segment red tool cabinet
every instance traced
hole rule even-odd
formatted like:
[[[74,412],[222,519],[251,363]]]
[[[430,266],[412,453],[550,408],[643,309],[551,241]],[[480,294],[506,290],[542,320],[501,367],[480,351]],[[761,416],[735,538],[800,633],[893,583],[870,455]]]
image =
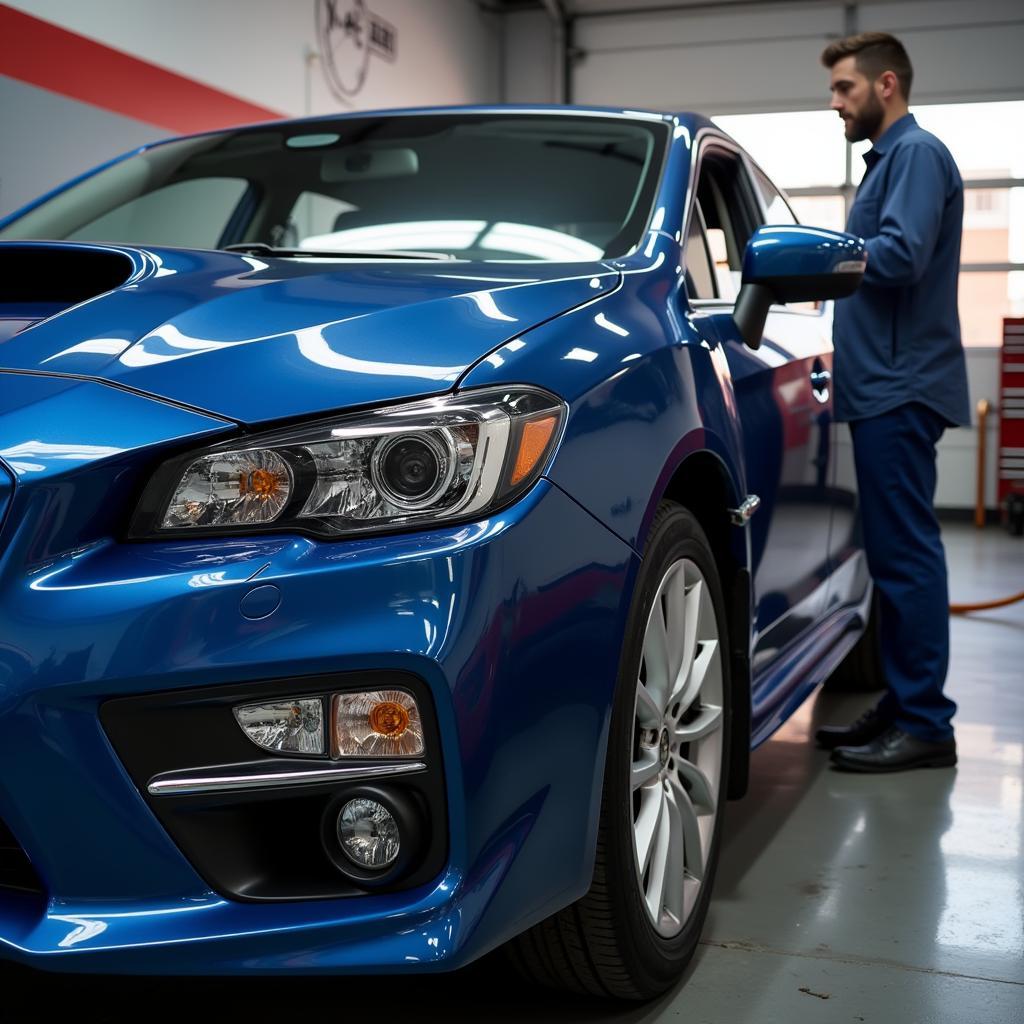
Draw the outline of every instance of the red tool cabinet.
[[[998,485],[997,497],[999,508],[1005,508],[1009,495],[1014,492],[1024,494],[1024,318],[1003,318],[1003,342],[1000,360],[999,434]]]

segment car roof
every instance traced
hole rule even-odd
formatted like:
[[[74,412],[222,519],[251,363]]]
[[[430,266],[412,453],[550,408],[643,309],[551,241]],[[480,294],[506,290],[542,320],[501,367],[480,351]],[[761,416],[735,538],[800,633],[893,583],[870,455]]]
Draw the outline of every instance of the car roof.
[[[692,137],[700,128],[712,126],[712,122],[705,116],[689,111],[674,112],[595,106],[544,104],[487,104],[375,109],[339,112],[296,118],[287,118],[229,126],[191,134],[161,138],[139,148],[138,152],[169,142],[232,131],[240,131],[263,128],[320,124],[326,122],[373,117],[394,117],[431,116],[462,113],[504,115],[541,114],[575,116],[597,116],[658,123],[667,123],[686,128]]]

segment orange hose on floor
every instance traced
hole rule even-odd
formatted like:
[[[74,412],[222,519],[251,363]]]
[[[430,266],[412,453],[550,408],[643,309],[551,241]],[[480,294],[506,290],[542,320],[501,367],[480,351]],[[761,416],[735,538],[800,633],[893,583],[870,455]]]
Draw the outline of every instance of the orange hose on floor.
[[[985,602],[966,604],[950,604],[950,610],[951,614],[964,614],[976,611],[986,610],[998,608],[1010,605],[1019,602],[1024,601],[1024,591],[1009,597]]]

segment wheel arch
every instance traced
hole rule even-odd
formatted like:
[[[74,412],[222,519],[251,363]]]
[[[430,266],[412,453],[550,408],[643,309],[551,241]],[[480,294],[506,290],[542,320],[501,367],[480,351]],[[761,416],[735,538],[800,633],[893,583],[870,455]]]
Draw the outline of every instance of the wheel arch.
[[[732,524],[729,510],[739,504],[740,493],[724,460],[713,451],[702,449],[693,452],[682,460],[670,476],[661,496],[662,500],[673,501],[688,509],[698,521],[710,544],[719,574],[725,600],[729,642],[730,684],[730,753],[728,798],[737,799],[746,794],[749,780],[752,685],[750,662],[750,644],[752,623],[751,584],[746,539],[739,528]]]

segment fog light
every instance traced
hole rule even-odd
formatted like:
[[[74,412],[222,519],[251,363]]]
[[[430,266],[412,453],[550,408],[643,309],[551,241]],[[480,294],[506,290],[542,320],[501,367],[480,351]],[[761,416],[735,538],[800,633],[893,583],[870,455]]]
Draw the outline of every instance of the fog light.
[[[263,704],[241,706],[234,709],[236,720],[250,740],[264,749],[275,752],[305,754],[323,754],[325,750],[323,719],[323,702],[321,698],[307,698]]]
[[[399,689],[335,694],[332,703],[332,756],[336,758],[357,756],[370,757],[421,756],[424,752],[423,727],[415,697]]]
[[[349,801],[343,806],[337,820],[337,836],[343,852],[356,866],[373,870],[381,870],[391,866],[399,855],[401,843],[398,823],[388,809],[376,800],[360,797]]]

